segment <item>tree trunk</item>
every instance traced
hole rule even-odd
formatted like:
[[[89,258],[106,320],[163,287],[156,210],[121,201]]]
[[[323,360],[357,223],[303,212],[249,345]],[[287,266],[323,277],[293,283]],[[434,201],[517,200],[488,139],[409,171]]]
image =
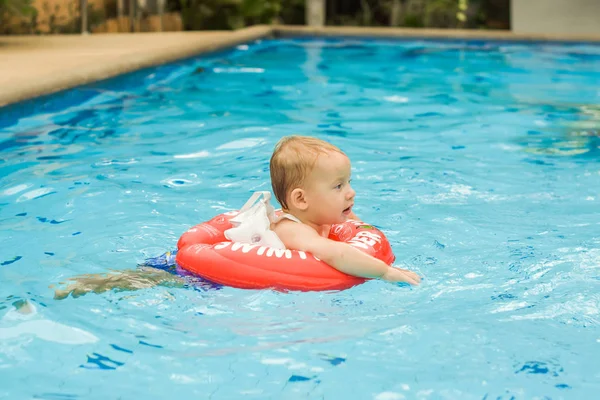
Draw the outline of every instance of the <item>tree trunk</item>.
[[[131,32],[135,32],[136,12],[137,6],[136,4],[136,0],[129,0],[129,8],[130,26],[130,30]]]
[[[117,5],[117,14],[120,19],[122,16],[123,18],[125,5],[124,0],[118,0]]]
[[[306,10],[306,23],[308,26],[321,27],[325,25],[325,10],[326,0],[305,0]]]
[[[88,28],[88,1],[86,0],[80,0],[81,25],[81,33],[85,35],[89,33]]]
[[[362,22],[363,26],[367,26],[371,25],[372,21],[372,12],[371,8],[366,0],[361,0],[360,3],[361,3],[362,15]]]
[[[392,4],[390,22],[390,26],[394,27],[398,26],[400,22],[401,10],[401,4],[400,0],[392,0]]]
[[[159,30],[161,33],[164,29],[164,14],[165,4],[165,0],[158,0],[158,5],[157,3],[158,8],[159,20]]]

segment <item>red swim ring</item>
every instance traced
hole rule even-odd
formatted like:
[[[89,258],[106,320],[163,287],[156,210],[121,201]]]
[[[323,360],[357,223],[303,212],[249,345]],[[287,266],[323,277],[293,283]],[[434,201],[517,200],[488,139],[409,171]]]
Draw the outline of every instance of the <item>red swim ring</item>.
[[[182,268],[205,279],[222,285],[247,289],[266,289],[308,291],[331,290],[343,290],[362,283],[367,279],[344,274],[308,253],[300,251],[274,249],[269,247],[228,241],[224,235],[224,231],[232,227],[230,219],[237,215],[237,210],[215,216],[215,217],[191,228],[180,237],[177,247],[176,263]],[[329,238],[336,241],[345,242],[381,260],[389,265],[396,259],[390,245],[384,234],[377,228],[359,221],[350,220],[331,227]]]

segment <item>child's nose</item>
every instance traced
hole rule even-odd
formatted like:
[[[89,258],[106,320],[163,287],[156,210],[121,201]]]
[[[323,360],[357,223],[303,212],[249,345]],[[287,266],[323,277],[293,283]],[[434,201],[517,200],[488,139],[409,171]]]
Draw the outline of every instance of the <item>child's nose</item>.
[[[356,193],[354,189],[351,187],[350,186],[348,193],[347,192],[347,197],[349,200],[354,198]]]

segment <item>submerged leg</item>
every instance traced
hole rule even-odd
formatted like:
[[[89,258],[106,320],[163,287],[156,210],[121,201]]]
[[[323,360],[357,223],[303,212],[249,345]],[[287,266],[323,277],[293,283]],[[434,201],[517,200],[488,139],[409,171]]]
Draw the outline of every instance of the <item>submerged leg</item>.
[[[111,290],[122,291],[133,291],[157,286],[174,287],[182,287],[186,286],[186,281],[181,277],[172,274],[167,271],[145,266],[142,266],[136,270],[114,271],[104,274],[85,274],[70,278],[65,282],[59,283],[68,285],[62,289],[55,289],[54,299],[60,300],[66,298],[70,295],[74,298],[76,298],[92,292],[98,294]]]
[[[60,282],[61,285],[68,284],[65,288],[55,290],[54,298],[58,300],[67,298],[70,294],[73,298],[76,298],[92,292],[98,294],[111,290],[122,291],[131,291],[158,286],[158,285],[170,287],[184,287],[186,282],[183,278],[176,275],[175,258],[175,252],[167,252],[160,256],[151,258],[147,260],[135,270],[113,271],[102,274],[84,274],[70,278],[65,282]],[[53,288],[54,284],[49,287]]]

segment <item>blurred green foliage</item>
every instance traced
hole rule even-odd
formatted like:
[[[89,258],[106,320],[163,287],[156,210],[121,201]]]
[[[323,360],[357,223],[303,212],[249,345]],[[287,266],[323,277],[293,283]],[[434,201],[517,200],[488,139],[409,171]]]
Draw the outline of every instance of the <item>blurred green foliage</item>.
[[[509,29],[509,0],[326,0],[326,25],[381,26],[389,26],[441,28]],[[305,23],[305,5],[307,0],[167,0],[165,12],[180,12],[185,30],[231,30],[253,25],[277,23],[292,25],[301,25]],[[45,15],[50,15],[50,21],[37,21],[38,12],[32,7],[32,0],[0,0],[0,33],[40,33],[37,29],[38,22],[48,23],[50,33],[77,33],[80,29],[80,22],[78,0],[65,0],[63,7],[68,8],[68,22],[63,15],[60,21],[52,14],[60,14],[46,11]],[[116,15],[117,0],[106,0],[103,9],[95,9],[91,6],[88,11],[90,27]]]
[[[392,26],[392,15],[394,8],[400,13],[396,21],[396,26],[416,28],[422,27],[433,28],[490,28],[509,29],[509,14],[510,0],[347,0],[327,0],[327,25],[379,26]]]
[[[509,0],[326,0],[326,13],[327,25],[380,26],[390,26],[393,6],[398,8],[400,14],[397,26],[443,28],[509,28]],[[307,0],[168,0],[168,10],[181,12],[185,29],[190,30],[217,29],[237,29],[255,24],[268,24],[272,22],[294,25],[305,24],[305,4]]]
[[[185,30],[202,30],[206,29],[221,30],[237,29],[257,24],[269,24],[280,19],[289,24],[304,24],[304,0],[169,0],[167,6],[169,11],[177,11],[181,12]]]
[[[32,0],[0,0],[0,34],[11,33],[12,25],[27,25],[30,20],[35,17],[36,11],[34,7],[32,7]]]

